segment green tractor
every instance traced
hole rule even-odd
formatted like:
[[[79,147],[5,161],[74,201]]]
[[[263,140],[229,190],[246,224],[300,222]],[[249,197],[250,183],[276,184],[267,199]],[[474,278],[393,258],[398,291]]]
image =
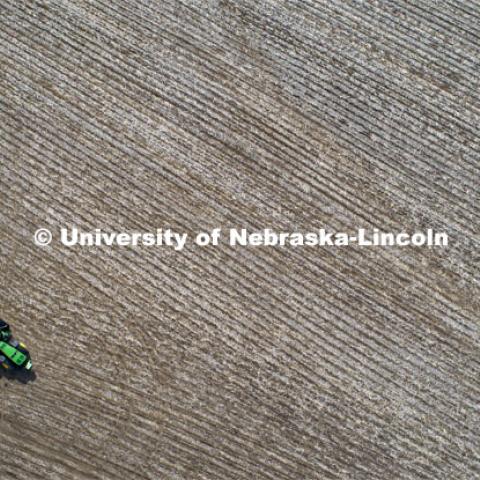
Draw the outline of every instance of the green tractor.
[[[13,338],[8,324],[0,319],[0,366],[7,370],[14,369],[24,369],[31,372],[32,366],[30,355],[23,343],[19,342]]]

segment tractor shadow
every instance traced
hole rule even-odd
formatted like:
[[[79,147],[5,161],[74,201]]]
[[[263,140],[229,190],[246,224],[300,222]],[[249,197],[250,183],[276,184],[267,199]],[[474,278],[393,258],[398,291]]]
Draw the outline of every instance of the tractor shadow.
[[[2,369],[0,371],[0,381],[4,379],[11,382],[16,381],[23,384],[27,384],[36,380],[37,376],[35,371],[18,370],[12,370],[6,371]]]

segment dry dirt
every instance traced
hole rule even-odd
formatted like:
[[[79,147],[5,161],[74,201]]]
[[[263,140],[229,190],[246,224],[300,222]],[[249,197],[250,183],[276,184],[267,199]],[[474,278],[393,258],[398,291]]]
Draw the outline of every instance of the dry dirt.
[[[35,366],[35,379],[1,377],[0,441],[3,448],[1,479],[323,479],[391,479],[472,480],[480,477],[479,233],[480,11],[478,1],[401,1],[59,0],[1,0],[0,13],[0,315],[29,346]],[[181,253],[168,248],[64,247],[57,242],[60,227],[74,225],[84,230],[133,231],[168,228],[191,234],[216,227],[307,231],[322,227],[345,232],[361,227],[412,231],[429,228],[449,232],[448,248],[248,248],[187,246]],[[32,234],[40,227],[50,228],[56,237],[49,247],[36,247]]]

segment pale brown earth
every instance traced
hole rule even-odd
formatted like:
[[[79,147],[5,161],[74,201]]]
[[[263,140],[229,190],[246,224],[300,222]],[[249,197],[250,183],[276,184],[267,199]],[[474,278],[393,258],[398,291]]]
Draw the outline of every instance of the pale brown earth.
[[[479,233],[480,11],[479,1],[319,1],[2,0],[0,7],[0,315],[29,346],[35,365],[36,378],[1,377],[0,441],[2,448],[1,479],[427,479],[472,480],[480,477]],[[73,224],[84,230],[139,231],[168,227],[191,234],[216,227],[307,231],[321,227],[350,231],[361,227],[413,231],[431,227],[451,235],[447,248],[278,248],[188,247],[180,253],[168,248],[67,248],[58,242],[59,228]],[[56,237],[49,247],[36,247],[32,234],[40,227],[50,228]]]

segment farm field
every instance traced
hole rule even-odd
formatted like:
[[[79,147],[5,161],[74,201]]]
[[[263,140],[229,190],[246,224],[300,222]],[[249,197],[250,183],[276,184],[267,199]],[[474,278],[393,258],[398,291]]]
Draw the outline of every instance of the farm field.
[[[4,448],[1,478],[64,480],[170,479],[175,480],[432,479],[471,480],[480,476],[480,330],[479,245],[480,6],[474,1],[411,2],[192,0],[2,0],[0,10],[0,315],[31,351],[35,376],[1,375],[0,442]],[[447,247],[277,246],[231,246],[225,240],[231,228],[251,232],[312,232],[323,228],[336,233],[378,229],[387,232],[445,231],[450,242]],[[64,246],[60,241],[60,229],[76,227],[83,232],[175,232],[188,234],[184,244],[121,246]],[[200,246],[189,240],[218,227],[223,235],[218,245]],[[42,227],[53,232],[51,245],[36,246],[33,234]]]

